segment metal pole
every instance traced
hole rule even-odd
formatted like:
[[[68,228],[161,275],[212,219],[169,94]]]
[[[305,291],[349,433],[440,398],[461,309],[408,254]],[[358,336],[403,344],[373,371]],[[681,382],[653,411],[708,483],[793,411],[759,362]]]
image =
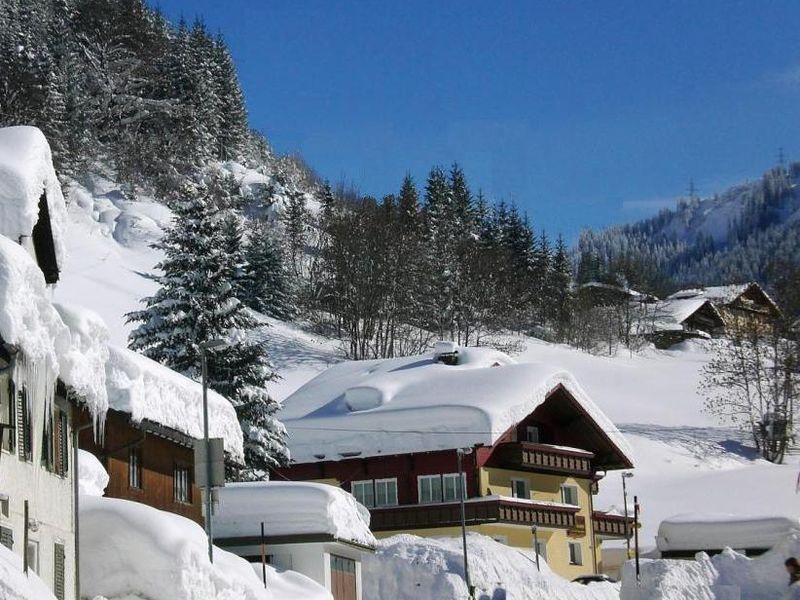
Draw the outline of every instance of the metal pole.
[[[626,560],[630,558],[631,553],[628,509],[627,502],[626,479],[625,473],[623,471],[622,476],[623,491],[624,503],[624,515],[625,519],[624,524],[624,528],[626,543]]]
[[[637,585],[639,585],[641,581],[640,575],[639,546],[639,537],[638,533],[639,525],[639,508],[638,497],[634,495],[634,525],[635,547],[635,557],[636,577]]]
[[[23,547],[23,571],[27,576],[29,567],[28,560],[29,523],[29,502],[26,498],[24,501],[24,524]]]
[[[262,571],[262,575],[263,583],[265,588],[267,587],[266,572],[266,566],[265,543],[265,526],[263,520],[260,525],[261,535],[261,551]]]
[[[464,493],[464,480],[462,464],[462,459],[463,449],[457,449],[457,458],[459,478],[458,487],[459,491],[461,523],[464,560],[465,581],[468,589],[470,598],[474,600],[474,590],[472,586],[469,570],[467,544]]]
[[[538,528],[536,524],[532,525],[532,530],[534,541],[534,546],[536,563],[537,571],[540,571],[540,559],[538,549]]]
[[[206,458],[206,484],[205,488],[206,496],[206,512],[205,525],[208,541],[208,551],[209,559],[213,564],[213,539],[212,516],[212,489],[211,485],[212,477],[212,467],[210,457],[209,430],[208,402],[207,391],[208,384],[207,379],[207,360],[206,351],[201,348],[201,364],[202,386],[203,413],[204,423],[204,439]]]

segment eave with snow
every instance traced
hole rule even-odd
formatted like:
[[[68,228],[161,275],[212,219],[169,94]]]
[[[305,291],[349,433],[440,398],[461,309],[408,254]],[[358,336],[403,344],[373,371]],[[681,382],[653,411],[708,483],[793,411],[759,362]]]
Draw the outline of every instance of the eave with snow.
[[[702,297],[677,297],[658,302],[642,312],[640,318],[648,330],[652,323],[652,330],[645,334],[658,348],[667,348],[677,343],[690,339],[707,339],[724,333],[726,323],[717,307],[709,299]]]
[[[461,518],[453,476],[458,472],[458,448],[469,449],[462,462],[465,476],[467,520],[476,530],[491,534],[486,528],[512,527],[537,525],[556,550],[567,543],[582,545],[587,558],[595,551],[594,537],[620,537],[621,529],[593,509],[591,497],[598,487],[598,472],[633,467],[632,452],[623,436],[567,371],[549,365],[518,363],[505,354],[486,348],[458,348],[437,354],[392,359],[342,363],[327,370],[286,399],[281,417],[287,428],[294,463],[279,474],[294,480],[314,480],[342,486],[372,509],[371,528],[381,535],[406,531],[421,534],[457,527]],[[566,576],[580,572],[569,563],[554,567]]]
[[[666,300],[697,300],[704,299],[714,304],[728,327],[744,322],[759,324],[765,324],[781,317],[782,312],[775,302],[763,288],[756,282],[713,286],[680,290],[669,296]]]

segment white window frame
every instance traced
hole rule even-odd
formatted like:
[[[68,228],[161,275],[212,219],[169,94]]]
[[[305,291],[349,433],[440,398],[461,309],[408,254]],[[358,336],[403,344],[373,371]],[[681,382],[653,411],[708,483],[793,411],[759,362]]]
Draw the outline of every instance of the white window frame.
[[[512,497],[521,499],[530,500],[530,483],[527,479],[521,478],[511,478],[511,491]],[[525,496],[521,496],[517,495],[516,483],[523,483],[525,491]]]
[[[458,480],[459,476],[458,471],[453,473],[446,473],[442,475],[442,498],[444,502],[453,502],[461,500],[457,495],[452,498],[447,498],[445,480],[448,479],[454,479]],[[467,499],[467,495],[466,474],[462,472],[461,477],[462,486],[461,491],[464,499]],[[456,483],[456,489],[458,487]]]
[[[575,566],[583,566],[582,548],[581,544],[577,542],[568,542],[568,550],[569,564]],[[573,558],[573,549],[576,550],[575,554],[575,558]]]
[[[38,540],[30,539],[27,542],[27,547],[25,550],[28,562],[28,568],[38,574],[40,567],[40,549]],[[32,549],[33,554],[30,553]]]
[[[420,475],[417,477],[418,487],[418,500],[419,504],[430,504],[442,502],[444,493],[442,476],[438,474],[434,475]],[[439,492],[438,498],[433,492],[433,484],[431,484],[430,489],[431,493],[429,498],[424,498],[423,489],[423,482],[428,481],[433,482],[438,480],[440,494]]]
[[[540,427],[533,425],[527,425],[525,432],[526,437],[526,441],[532,443],[540,443]],[[536,431],[536,440],[531,440],[531,431]]]
[[[130,447],[128,451],[128,488],[131,489],[143,490],[143,484],[142,479],[143,477],[143,471],[141,463],[142,459],[142,445],[136,445]]]
[[[579,489],[577,485],[567,484],[561,484],[561,500],[563,504],[568,504],[574,506],[580,506]],[[570,489],[574,495],[575,503],[567,502],[565,490]]]
[[[398,506],[398,492],[397,477],[392,478],[374,479],[374,497],[375,507],[394,506]],[[378,500],[378,486],[382,484],[390,484],[391,482],[394,486],[394,495],[393,502],[389,501],[389,495],[387,492],[387,502],[381,504]]]
[[[351,482],[351,492],[353,496],[360,503],[368,508],[372,508],[375,507],[375,493],[374,480],[370,479],[371,480],[359,480]],[[372,492],[372,503],[367,503],[357,496],[355,489],[357,486],[361,486],[368,487]]]

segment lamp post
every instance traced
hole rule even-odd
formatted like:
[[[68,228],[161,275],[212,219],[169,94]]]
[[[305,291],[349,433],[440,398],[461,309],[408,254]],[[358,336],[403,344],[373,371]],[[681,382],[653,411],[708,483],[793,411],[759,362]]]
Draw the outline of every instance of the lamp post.
[[[207,355],[208,351],[214,351],[222,349],[228,346],[227,340],[217,338],[206,341],[199,345],[201,364],[203,416],[204,441],[206,454],[206,476],[205,497],[206,511],[205,526],[208,542],[208,551],[209,559],[213,564],[213,538],[212,515],[212,466],[210,456],[208,401],[208,374]]]
[[[630,559],[630,537],[628,513],[627,497],[626,480],[634,476],[633,472],[628,471],[621,474],[623,490],[624,510],[624,515],[625,521],[624,523],[626,543],[626,559]]]
[[[459,490],[461,525],[464,560],[464,566],[465,580],[470,598],[474,600],[474,590],[471,582],[469,570],[468,559],[466,531],[465,506],[465,483],[462,465],[462,460],[463,456],[472,453],[472,448],[457,448],[457,458],[459,478],[458,488]]]

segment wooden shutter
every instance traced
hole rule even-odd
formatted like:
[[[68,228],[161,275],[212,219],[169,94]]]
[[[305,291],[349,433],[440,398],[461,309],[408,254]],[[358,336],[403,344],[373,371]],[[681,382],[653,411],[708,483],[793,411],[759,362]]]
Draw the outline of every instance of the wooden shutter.
[[[68,446],[67,439],[68,431],[66,413],[60,409],[56,409],[53,437],[54,441],[54,469],[56,473],[61,476],[65,476],[68,471]]]
[[[54,595],[59,600],[65,600],[65,557],[64,544],[56,542],[54,546]]]
[[[24,392],[20,391],[17,395],[16,399],[17,409],[17,440],[18,455],[21,460],[26,460],[27,433],[27,410]]]
[[[12,528],[0,526],[0,544],[6,547],[10,550],[13,550],[13,532]]]

